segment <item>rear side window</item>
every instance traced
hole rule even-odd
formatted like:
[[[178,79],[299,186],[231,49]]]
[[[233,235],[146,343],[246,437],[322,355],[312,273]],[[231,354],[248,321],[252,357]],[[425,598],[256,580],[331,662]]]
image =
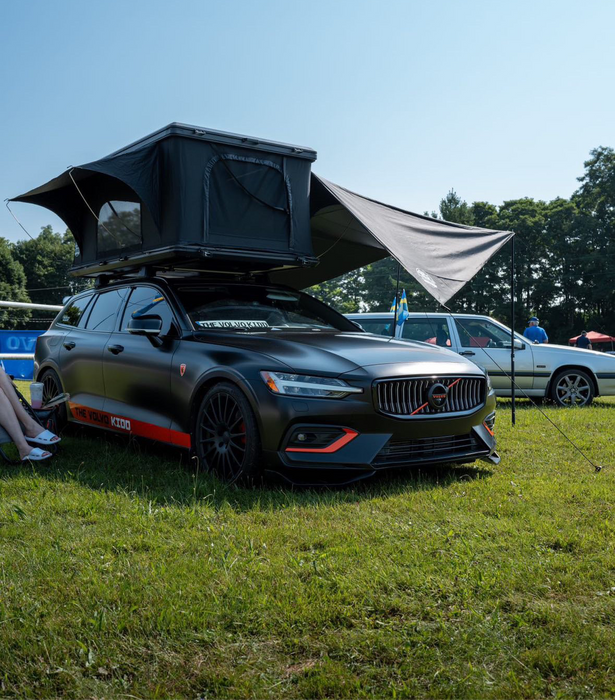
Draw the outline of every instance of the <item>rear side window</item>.
[[[405,339],[413,340],[430,343],[444,347],[451,347],[449,328],[447,319],[426,317],[424,318],[412,318],[405,321],[401,337]]]
[[[85,320],[85,313],[92,299],[93,295],[91,294],[79,298],[72,302],[64,311],[59,321],[61,324],[74,327],[79,327],[82,320]]]
[[[95,300],[92,310],[87,321],[86,328],[90,330],[105,331],[109,332],[115,329],[118,311],[119,311],[129,291],[128,287],[116,290],[113,290],[99,294]]]
[[[352,320],[356,321],[362,327],[365,332],[378,335],[388,336],[392,336],[392,319],[364,319],[359,317]]]

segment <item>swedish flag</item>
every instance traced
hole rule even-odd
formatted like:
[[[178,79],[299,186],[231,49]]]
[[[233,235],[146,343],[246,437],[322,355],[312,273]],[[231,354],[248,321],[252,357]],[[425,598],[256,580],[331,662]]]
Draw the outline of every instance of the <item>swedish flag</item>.
[[[405,288],[402,292],[400,299],[397,305],[397,325],[402,326],[409,316],[409,310],[407,298]],[[390,311],[391,313],[395,313],[395,300],[394,298]]]

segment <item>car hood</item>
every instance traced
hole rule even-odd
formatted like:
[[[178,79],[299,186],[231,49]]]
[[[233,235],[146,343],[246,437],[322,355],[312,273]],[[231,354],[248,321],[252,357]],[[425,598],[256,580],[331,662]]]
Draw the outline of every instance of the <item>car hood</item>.
[[[213,333],[198,332],[195,337],[200,341],[222,344],[266,355],[298,373],[338,376],[346,373],[376,376],[393,376],[435,374],[484,374],[477,366],[449,350],[424,343],[393,339],[371,334],[347,332],[306,332],[226,333],[217,331]]]
[[[564,345],[550,344],[532,344],[531,347],[536,359],[542,358],[561,357],[565,356],[578,363],[595,365],[597,363],[603,364],[611,369],[615,369],[615,356],[608,355],[603,352],[582,349]]]

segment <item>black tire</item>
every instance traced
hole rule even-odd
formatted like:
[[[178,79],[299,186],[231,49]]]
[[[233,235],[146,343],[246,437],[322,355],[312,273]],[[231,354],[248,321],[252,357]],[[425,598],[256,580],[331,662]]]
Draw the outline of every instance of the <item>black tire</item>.
[[[194,449],[200,463],[227,483],[241,482],[253,484],[261,479],[261,445],[257,422],[248,400],[239,388],[228,382],[222,382],[210,388],[203,398],[198,412],[194,429]]]
[[[44,385],[43,392],[43,405],[48,401],[63,393],[62,384],[56,372],[52,369],[45,369],[38,379]],[[56,429],[59,432],[65,428],[68,422],[66,402],[58,406],[55,412],[55,417]]]
[[[589,374],[581,370],[573,369],[570,369],[559,372],[552,381],[550,389],[550,396],[552,400],[557,406],[564,407],[571,407],[575,406],[580,407],[589,406],[592,402],[595,395],[594,383]]]

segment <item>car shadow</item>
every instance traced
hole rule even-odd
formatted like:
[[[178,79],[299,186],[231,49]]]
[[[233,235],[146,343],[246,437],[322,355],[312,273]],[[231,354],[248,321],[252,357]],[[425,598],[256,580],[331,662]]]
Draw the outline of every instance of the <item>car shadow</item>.
[[[50,481],[73,481],[92,489],[122,493],[158,506],[193,507],[197,505],[209,505],[217,509],[229,507],[236,511],[275,510],[291,507],[319,507],[325,505],[336,505],[446,487],[460,482],[487,478],[492,475],[488,464],[481,462],[465,465],[443,465],[386,470],[367,479],[348,485],[301,486],[290,484],[278,476],[268,473],[262,482],[251,487],[226,484],[202,468],[186,451],[163,445],[80,427],[72,427],[65,433],[58,453],[51,461],[9,468],[12,474],[21,473]]]

